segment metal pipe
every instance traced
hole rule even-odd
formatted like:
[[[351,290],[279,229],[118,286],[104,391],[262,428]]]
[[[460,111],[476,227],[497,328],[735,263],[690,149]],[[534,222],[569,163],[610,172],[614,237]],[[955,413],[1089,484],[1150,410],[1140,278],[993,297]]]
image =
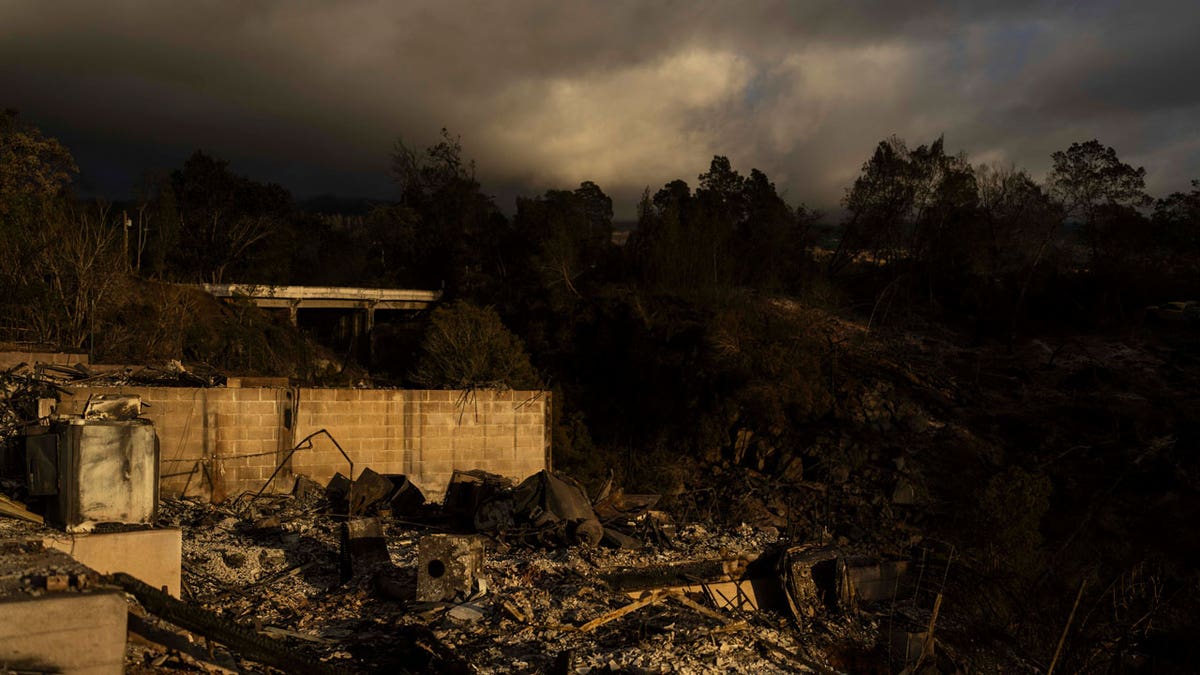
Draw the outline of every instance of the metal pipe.
[[[349,478],[353,480],[354,464],[352,460],[332,435],[324,428],[323,428],[305,437],[291,449],[277,465],[275,469],[259,491],[247,502],[243,510],[251,503],[261,496],[287,462],[299,450],[313,448],[311,440],[316,437],[323,434],[328,437],[348,463],[349,467]]]

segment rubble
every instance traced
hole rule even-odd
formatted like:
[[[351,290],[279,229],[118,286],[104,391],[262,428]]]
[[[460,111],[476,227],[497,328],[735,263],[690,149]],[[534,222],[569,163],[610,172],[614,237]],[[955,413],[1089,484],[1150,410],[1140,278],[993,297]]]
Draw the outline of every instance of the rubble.
[[[441,507],[430,505],[406,476],[360,467],[342,450],[348,469],[323,486],[299,475],[290,495],[267,492],[279,469],[255,492],[218,505],[186,499],[161,500],[154,524],[182,529],[182,587],[178,601],[116,574],[107,582],[135,595],[126,664],[134,673],[171,667],[219,672],[386,672],[398,670],[425,672],[824,672],[836,667],[846,649],[871,655],[893,638],[873,613],[844,611],[879,597],[882,589],[908,575],[900,559],[880,563],[882,547],[859,535],[844,538],[853,522],[838,523],[839,547],[832,555],[836,600],[829,600],[824,559],[811,561],[808,596],[798,591],[800,567],[782,564],[794,542],[829,542],[828,506],[831,490],[867,507],[852,485],[837,489],[809,480],[785,493],[753,472],[723,472],[717,483],[673,496],[627,494],[610,482],[594,504],[581,485],[566,475],[543,470],[519,483],[481,471],[456,471]],[[98,400],[87,406],[96,421],[117,422],[141,406],[139,402]],[[86,584],[49,572],[37,592],[80,592]],[[322,429],[296,444],[277,465],[309,446]],[[213,641],[218,648],[194,649],[195,640]],[[36,524],[7,519],[10,526],[36,528]],[[904,629],[920,633],[920,623],[909,619]],[[893,502],[884,491],[875,503]]]
[[[85,402],[82,415],[85,420],[117,420],[122,421],[131,420],[139,417],[143,405],[140,396],[119,394],[91,394]]]
[[[69,366],[47,363],[19,363],[0,373],[0,380],[21,379],[38,382],[51,389],[57,386],[123,386],[212,387],[225,385],[227,378],[213,369],[202,364],[193,364],[187,367],[175,359],[156,365],[109,365],[77,363]]]
[[[750,474],[724,474],[717,488],[705,487],[668,499],[658,495],[633,495],[610,483],[594,505],[581,485],[566,475],[542,471],[517,484],[484,471],[456,471],[442,506],[431,506],[406,476],[360,467],[342,450],[348,469],[323,486],[299,475],[290,494],[267,493],[275,473],[258,490],[221,505],[172,498],[160,501],[154,524],[182,529],[182,587],[178,601],[116,574],[107,582],[136,595],[126,665],[134,672],[172,667],[220,672],[385,672],[394,670],[491,673],[521,671],[615,672],[828,671],[839,657],[831,645],[855,644],[866,653],[892,638],[873,616],[844,614],[847,603],[808,603],[802,630],[795,629],[780,560],[796,537],[827,538],[816,514],[826,486],[808,481],[787,503],[752,506],[754,496],[777,490]],[[895,572],[851,544],[835,558],[847,589],[867,589],[858,596],[875,598]],[[140,407],[140,402],[98,400],[88,406],[95,422],[116,423]],[[49,572],[39,592],[79,592],[86,584]],[[278,464],[307,447],[321,430],[297,443]],[[216,650],[187,648],[196,639],[220,645]],[[8,519],[13,526],[36,528],[35,524]]]
[[[282,669],[286,672],[304,675],[324,675],[337,672],[333,668],[299,657],[283,644],[258,634],[250,627],[238,625],[197,607],[179,601],[125,574],[117,573],[111,577],[114,583],[135,597],[148,611],[178,626],[208,638],[212,638],[245,655],[264,664]]]
[[[440,602],[466,599],[473,596],[477,590],[485,591],[487,586],[485,579],[482,575],[483,565],[483,542],[478,536],[462,535],[433,534],[420,538],[419,547],[416,599],[421,602]]]
[[[340,568],[342,582],[348,581],[355,576],[372,571],[376,566],[391,563],[382,527],[378,519],[355,517],[341,524]]]
[[[582,487],[575,481],[565,476],[545,471],[541,471],[522,482],[513,492],[512,497],[514,517],[517,525],[525,524],[538,530],[543,541],[558,541],[564,543],[578,543],[593,547],[599,543],[603,535],[603,529]]]
[[[828,609],[838,609],[841,605],[839,594],[837,551],[828,547],[799,546],[789,549],[781,560],[781,575],[790,611],[798,626],[803,627],[814,617]]]
[[[360,472],[359,477],[350,484],[349,495],[349,514],[353,516],[366,514],[369,508],[375,507],[389,496],[395,488],[391,481],[367,467]]]
[[[777,544],[778,533],[753,528],[688,525],[678,529],[674,550],[653,546],[632,550],[560,545],[532,547],[506,544],[507,539],[422,532],[445,520],[431,519],[426,527],[404,521],[381,519],[391,560],[372,580],[361,576],[339,586],[333,536],[339,526],[335,516],[314,510],[282,519],[283,531],[270,535],[258,534],[243,521],[231,522],[211,512],[221,508],[173,501],[166,509],[180,519],[212,523],[184,546],[192,559],[213,550],[213,541],[236,542],[254,575],[231,577],[217,564],[208,564],[212,579],[188,572],[197,598],[207,597],[206,587],[219,594],[210,607],[231,616],[257,616],[261,623],[326,641],[314,642],[274,632],[300,649],[352,670],[369,672],[401,657],[399,648],[380,640],[400,627],[427,628],[441,650],[466,660],[473,672],[550,671],[565,658],[577,672],[710,672],[732,670],[791,672],[826,669],[819,639],[792,630],[782,613],[721,609],[703,592],[703,584],[730,582],[773,562],[761,554]],[[269,585],[254,584],[298,555],[284,544],[284,560],[269,561],[264,555],[290,532],[302,531],[314,566]],[[446,558],[469,561],[460,574],[436,569],[441,576],[428,574],[439,550]],[[454,579],[453,587],[426,591],[431,581]],[[296,505],[283,498],[275,503],[285,515]],[[464,581],[474,575],[487,578],[485,584]],[[241,587],[249,598],[232,590]]]
[[[920,633],[929,617],[907,605],[908,616],[889,625],[873,613],[844,613],[838,604],[813,603],[798,631],[787,608],[784,567],[791,546],[776,528],[714,522],[676,524],[669,546],[650,539],[636,548],[597,547],[578,541],[519,536],[494,530],[491,536],[453,527],[457,521],[434,507],[402,520],[377,507],[378,515],[348,517],[331,504],[335,496],[351,494],[349,481],[334,481],[327,490],[301,478],[293,495],[264,495],[250,501],[218,505],[183,499],[163,499],[158,521],[183,528],[183,594],[177,605],[124,580],[139,598],[126,660],[128,669],[177,667],[219,672],[266,672],[275,667],[291,672],[455,672],[496,673],[517,671],[564,672],[828,672],[853,653],[886,655],[894,629]],[[557,532],[568,519],[587,520],[554,493],[572,481],[535,476],[514,514],[514,528],[523,532],[533,524],[527,504],[539,504],[548,528]],[[879,562],[819,547],[820,555],[798,556],[816,565],[815,583],[824,584],[822,561],[831,560],[845,572]],[[215,651],[182,648],[188,635],[220,645]],[[615,515],[612,521],[627,524],[647,515],[644,502],[633,517]],[[924,666],[950,658],[941,648],[927,655]],[[520,487],[491,494],[511,500]],[[891,566],[870,567],[881,580]],[[10,519],[11,527],[38,527]],[[347,552],[353,574],[343,573]],[[894,663],[904,666],[899,648]]]
[[[506,500],[497,500],[498,505],[484,510],[480,507],[511,491],[512,481],[501,476],[480,470],[455,470],[448,485],[443,504],[443,511],[464,526],[484,530],[490,529],[495,525],[508,524],[503,511]]]

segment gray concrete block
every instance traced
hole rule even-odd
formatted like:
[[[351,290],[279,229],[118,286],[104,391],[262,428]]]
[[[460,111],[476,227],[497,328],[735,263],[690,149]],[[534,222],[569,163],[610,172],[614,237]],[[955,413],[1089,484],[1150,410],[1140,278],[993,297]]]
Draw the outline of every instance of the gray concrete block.
[[[483,541],[479,536],[434,534],[422,538],[419,542],[417,600],[424,602],[438,602],[470,597],[479,583],[483,567]]]
[[[74,675],[118,675],[123,674],[128,606],[122,595],[115,593],[67,593],[0,601],[0,664],[9,669],[20,671],[52,672]]]
[[[179,597],[181,588],[181,530],[176,528],[104,533],[50,535],[42,540],[46,548],[56,549],[69,555],[77,561],[101,574],[124,572],[157,589],[165,588],[172,597]]]

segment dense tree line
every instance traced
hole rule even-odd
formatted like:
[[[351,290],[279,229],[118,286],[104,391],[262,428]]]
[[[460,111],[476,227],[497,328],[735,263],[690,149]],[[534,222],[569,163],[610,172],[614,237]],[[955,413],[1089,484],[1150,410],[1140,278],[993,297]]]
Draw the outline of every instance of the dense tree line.
[[[426,149],[398,141],[391,156],[397,199],[356,209],[306,210],[282,187],[237,175],[226,162],[197,151],[175,170],[147,177],[132,203],[112,205],[81,204],[69,195],[76,168],[67,148],[7,111],[0,120],[0,224],[6,247],[0,265],[6,336],[79,348],[96,334],[109,356],[188,356],[186,344],[226,344],[169,328],[194,304],[170,285],[130,287],[155,282],[228,282],[413,286],[443,289],[458,313],[433,322],[444,331],[484,322],[478,333],[522,354],[516,361],[484,358],[467,373],[443,369],[444,386],[465,386],[464,377],[493,385],[520,371],[520,386],[548,386],[560,396],[560,447],[671,448],[700,453],[731,446],[733,434],[747,425],[774,444],[829,408],[836,348],[823,342],[811,309],[850,309],[875,328],[922,316],[959,323],[983,337],[1011,339],[1028,323],[1055,321],[1099,329],[1139,319],[1137,308],[1151,302],[1198,294],[1195,264],[1200,254],[1200,186],[1155,200],[1144,192],[1145,171],[1122,162],[1114,150],[1092,139],[1053,154],[1053,167],[1043,183],[1014,166],[973,166],[965,155],[949,153],[942,138],[914,147],[894,136],[880,142],[845,195],[839,223],[782,198],[764,171],[739,172],[725,156],[715,156],[693,186],[679,178],[643,193],[627,246],[613,245],[613,201],[593,182],[519,199],[507,218],[480,184],[458,138],[446,131]],[[438,385],[437,344],[428,343],[423,363],[391,376],[421,386]],[[833,225],[837,234],[832,250],[818,245],[816,231]],[[769,304],[783,299],[805,311],[780,312]],[[496,321],[517,335],[516,342],[499,335]],[[507,363],[501,373],[487,371],[487,363]],[[524,349],[536,370],[522,370]]]

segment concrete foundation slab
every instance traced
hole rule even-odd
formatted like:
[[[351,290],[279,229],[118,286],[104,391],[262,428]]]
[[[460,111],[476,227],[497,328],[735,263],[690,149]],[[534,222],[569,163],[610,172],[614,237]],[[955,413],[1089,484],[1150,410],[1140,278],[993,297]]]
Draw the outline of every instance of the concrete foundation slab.
[[[170,595],[180,598],[181,586],[181,530],[177,528],[158,529],[105,533],[51,535],[43,539],[43,545],[66,553],[82,564],[102,574],[124,572],[157,589],[165,588]]]
[[[65,593],[0,601],[0,663],[4,668],[19,671],[50,672],[77,675],[119,675],[123,673],[128,607],[122,595],[115,593]]]

